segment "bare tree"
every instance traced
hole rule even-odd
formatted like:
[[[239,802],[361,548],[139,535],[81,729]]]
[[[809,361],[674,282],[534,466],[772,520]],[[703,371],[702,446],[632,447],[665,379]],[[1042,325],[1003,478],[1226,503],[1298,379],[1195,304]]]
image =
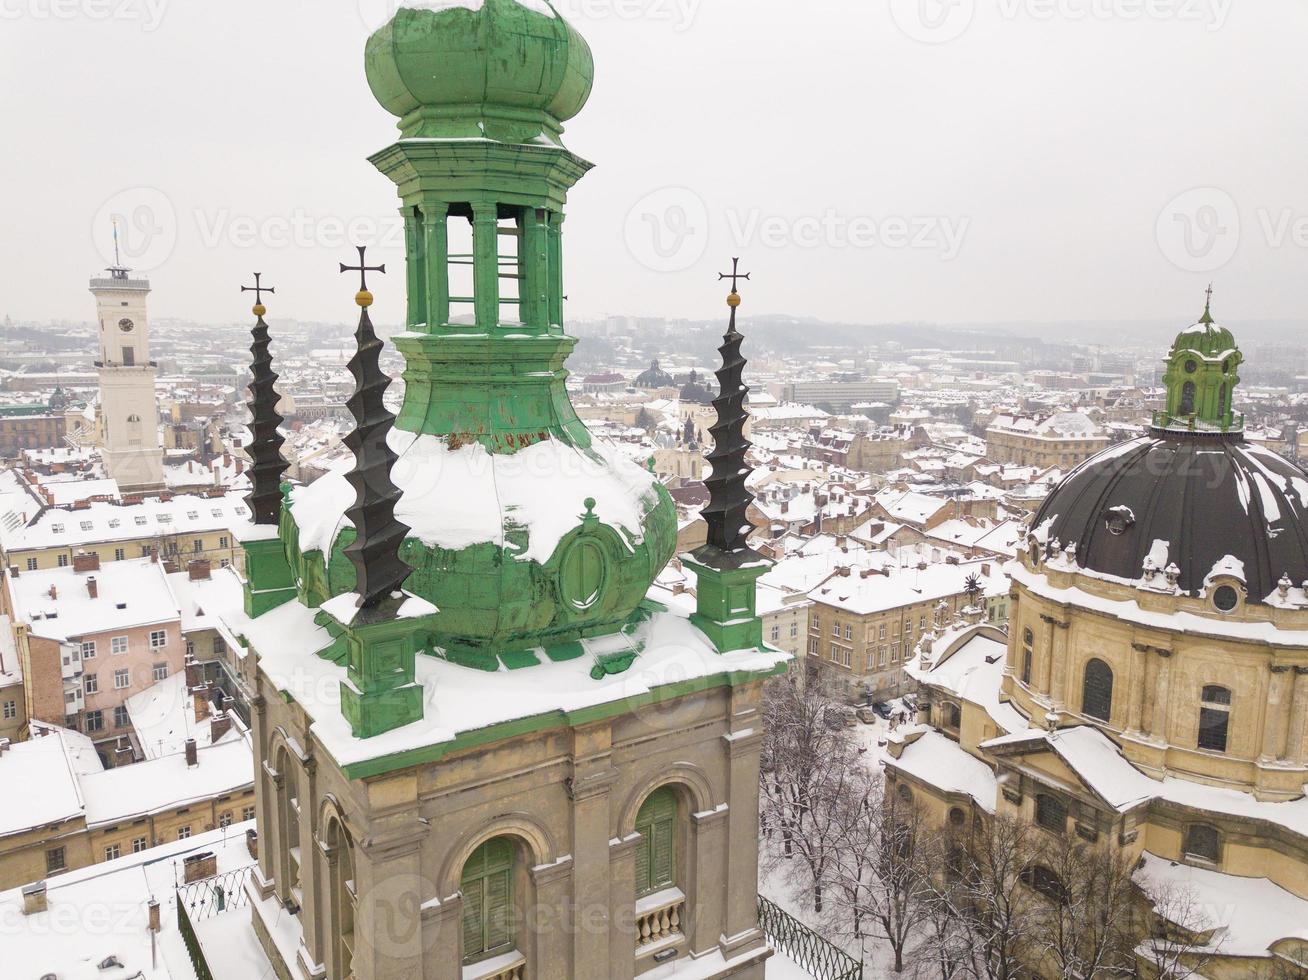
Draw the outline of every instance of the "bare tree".
[[[1149,934],[1140,946],[1143,957],[1157,980],[1187,980],[1200,975],[1220,949],[1221,939],[1212,935],[1216,926],[1210,911],[1191,886],[1172,880],[1146,880],[1139,885],[1152,910]]]
[[[962,864],[955,902],[966,941],[966,975],[981,980],[1016,980],[1023,975],[1037,925],[1037,895],[1027,884],[1029,857],[1033,851],[1030,825],[1010,816],[999,816],[984,821],[971,838],[971,847],[957,858]]]
[[[1136,862],[1105,844],[1096,846],[1073,835],[1047,836],[1033,854],[1027,872],[1029,883],[1043,894],[1044,901],[1038,904],[1031,945],[1033,954],[1064,980],[1107,980],[1134,975],[1134,950],[1141,936],[1137,886],[1132,878]]]
[[[843,833],[830,866],[836,915],[830,921],[835,932],[860,944],[866,954],[868,940],[879,939],[888,944],[894,955],[894,972],[903,972],[909,945],[921,925],[933,893],[929,857],[938,849],[932,846],[940,832],[928,826],[921,810],[909,796],[885,795],[881,774],[864,771],[862,778],[850,784],[837,821]]]
[[[865,770],[855,743],[843,723],[845,709],[818,678],[802,684],[792,674],[772,681],[765,692],[764,705],[766,732],[762,755],[761,790],[761,819],[767,835],[780,834],[782,852],[771,861],[800,858],[816,912],[822,912],[824,887],[833,853],[844,836],[840,823],[847,793]]]

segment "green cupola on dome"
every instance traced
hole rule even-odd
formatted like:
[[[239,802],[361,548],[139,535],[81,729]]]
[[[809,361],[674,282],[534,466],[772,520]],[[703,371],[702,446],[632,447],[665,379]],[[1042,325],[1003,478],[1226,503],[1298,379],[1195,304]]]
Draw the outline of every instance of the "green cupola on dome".
[[[595,71],[588,43],[544,0],[402,0],[394,17],[368,39],[365,56],[366,75],[374,95],[386,110],[399,117],[404,138],[485,138],[506,142],[558,141],[564,123],[579,113],[589,97]]]
[[[1154,426],[1161,429],[1224,433],[1242,431],[1244,416],[1237,416],[1232,409],[1234,391],[1240,380],[1238,370],[1244,360],[1231,331],[1215,322],[1211,313],[1211,286],[1204,312],[1199,321],[1178,334],[1165,360],[1166,368],[1163,380],[1167,392],[1166,411],[1155,413]]]
[[[398,555],[412,570],[403,589],[439,609],[414,640],[419,650],[469,666],[497,670],[582,654],[580,640],[612,635],[614,656],[596,669],[623,670],[637,652],[622,640],[644,617],[646,591],[673,553],[677,534],[675,504],[656,477],[617,448],[594,441],[569,400],[565,362],[577,342],[563,331],[562,233],[567,192],[592,166],[560,144],[561,122],[582,109],[590,90],[593,61],[581,37],[543,0],[407,3],[366,44],[368,81],[382,106],[401,117],[401,139],[370,159],[398,188],[406,237],[406,328],[392,340],[405,359],[403,402],[387,441],[397,458],[390,476],[399,492],[394,518],[409,529]],[[314,606],[357,590],[357,571],[347,555],[357,533],[347,514],[355,495],[342,472],[291,492],[282,530],[302,601]]]

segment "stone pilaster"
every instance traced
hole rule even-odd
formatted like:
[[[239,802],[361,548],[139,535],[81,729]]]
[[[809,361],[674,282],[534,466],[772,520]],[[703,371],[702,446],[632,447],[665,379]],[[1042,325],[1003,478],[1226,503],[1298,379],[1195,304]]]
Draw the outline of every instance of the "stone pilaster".
[[[483,203],[473,203],[473,241],[475,288],[475,304],[476,322],[479,327],[488,332],[500,324],[499,310],[498,247],[497,206],[492,202]]]
[[[1042,647],[1039,653],[1040,661],[1038,669],[1038,675],[1035,679],[1038,691],[1043,697],[1043,701],[1047,702],[1050,696],[1052,682],[1053,668],[1054,639],[1056,631],[1057,619],[1047,615],[1041,615],[1041,620],[1044,625]]]
[[[1051,662],[1052,668],[1049,693],[1053,710],[1062,710],[1066,704],[1067,690],[1067,660],[1068,656],[1070,623],[1066,621],[1054,621],[1052,629]]]
[[[1295,675],[1294,691],[1288,742],[1282,757],[1308,765],[1308,666],[1295,666]]]
[[[564,859],[556,863],[535,868],[530,871],[534,895],[534,908],[526,910],[525,928],[520,930],[519,950],[526,957],[529,967],[528,976],[566,975],[571,976],[586,975],[586,971],[574,968],[574,936],[590,932],[603,933],[610,917],[607,905],[602,911],[578,905],[569,912],[570,893],[575,879],[576,861]],[[608,854],[604,858],[604,866],[608,864]]]
[[[1133,653],[1129,675],[1128,702],[1128,714],[1125,732],[1130,735],[1140,735],[1142,730],[1149,658],[1148,647],[1143,644],[1136,643],[1131,645]]]
[[[1169,650],[1157,649],[1157,682],[1154,691],[1155,702],[1152,734],[1156,740],[1166,743],[1168,739],[1168,712],[1170,701],[1171,658],[1173,653]]]
[[[634,906],[635,880],[635,849],[641,837],[634,833],[623,839],[614,839],[609,842],[609,866],[611,905],[611,925],[609,939],[610,966],[607,976],[613,980],[631,980],[634,975],[636,930]]]
[[[359,896],[355,933],[354,980],[456,980],[461,976],[459,918],[453,916],[452,942],[433,945],[424,938],[424,896],[432,895],[435,887],[419,875],[421,846],[428,832],[423,830],[384,836],[356,843],[356,882]],[[433,961],[428,967],[425,962],[430,947]],[[460,898],[448,904],[461,906]]]
[[[1266,764],[1284,757],[1286,748],[1285,734],[1286,728],[1287,700],[1293,677],[1287,665],[1271,665],[1264,702],[1265,710],[1263,730],[1260,749],[1259,762]]]
[[[690,914],[688,937],[691,951],[697,955],[711,950],[726,933],[723,917],[725,910],[722,904],[709,900],[713,883],[727,880],[728,868],[728,830],[730,809],[719,809],[692,815],[691,820],[696,862],[687,887],[687,903]]]
[[[420,976],[424,980],[462,980],[461,950],[462,946],[462,917],[463,903],[462,896],[457,894],[440,899],[431,899],[424,902],[419,911],[422,936],[424,971]]]
[[[763,943],[764,939],[758,928],[757,911],[759,780],[758,776],[763,735],[759,728],[739,728],[724,736],[729,772],[727,829],[724,921],[719,945],[724,956],[730,958]],[[741,692],[733,692],[733,710],[736,697]]]
[[[573,773],[569,789],[572,800],[573,894],[576,923],[572,937],[574,976],[602,976],[610,964],[610,934],[613,927],[611,914],[610,835],[610,791],[616,777],[612,764],[611,729],[605,724],[574,730]]]

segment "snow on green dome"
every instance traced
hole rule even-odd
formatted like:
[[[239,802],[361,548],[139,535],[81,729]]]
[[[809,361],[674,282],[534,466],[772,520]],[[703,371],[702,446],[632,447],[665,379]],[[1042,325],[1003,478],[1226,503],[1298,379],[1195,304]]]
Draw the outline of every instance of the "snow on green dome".
[[[564,122],[581,112],[591,91],[595,67],[590,48],[578,32],[545,0],[402,0],[395,16],[368,39],[365,54],[366,75],[374,95],[386,110],[399,117],[402,135],[407,138],[487,138],[503,142],[529,142],[543,138],[556,143]]]

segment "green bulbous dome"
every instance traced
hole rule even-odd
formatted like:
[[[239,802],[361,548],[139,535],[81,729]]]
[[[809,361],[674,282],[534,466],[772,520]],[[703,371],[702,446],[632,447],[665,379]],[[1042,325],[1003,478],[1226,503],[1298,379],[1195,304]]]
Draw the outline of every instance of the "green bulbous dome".
[[[400,118],[400,129],[405,138],[487,138],[503,142],[558,141],[562,123],[580,113],[590,94],[594,73],[593,57],[585,39],[544,0],[411,0],[367,40],[365,55],[366,74],[373,94],[387,111]]]

